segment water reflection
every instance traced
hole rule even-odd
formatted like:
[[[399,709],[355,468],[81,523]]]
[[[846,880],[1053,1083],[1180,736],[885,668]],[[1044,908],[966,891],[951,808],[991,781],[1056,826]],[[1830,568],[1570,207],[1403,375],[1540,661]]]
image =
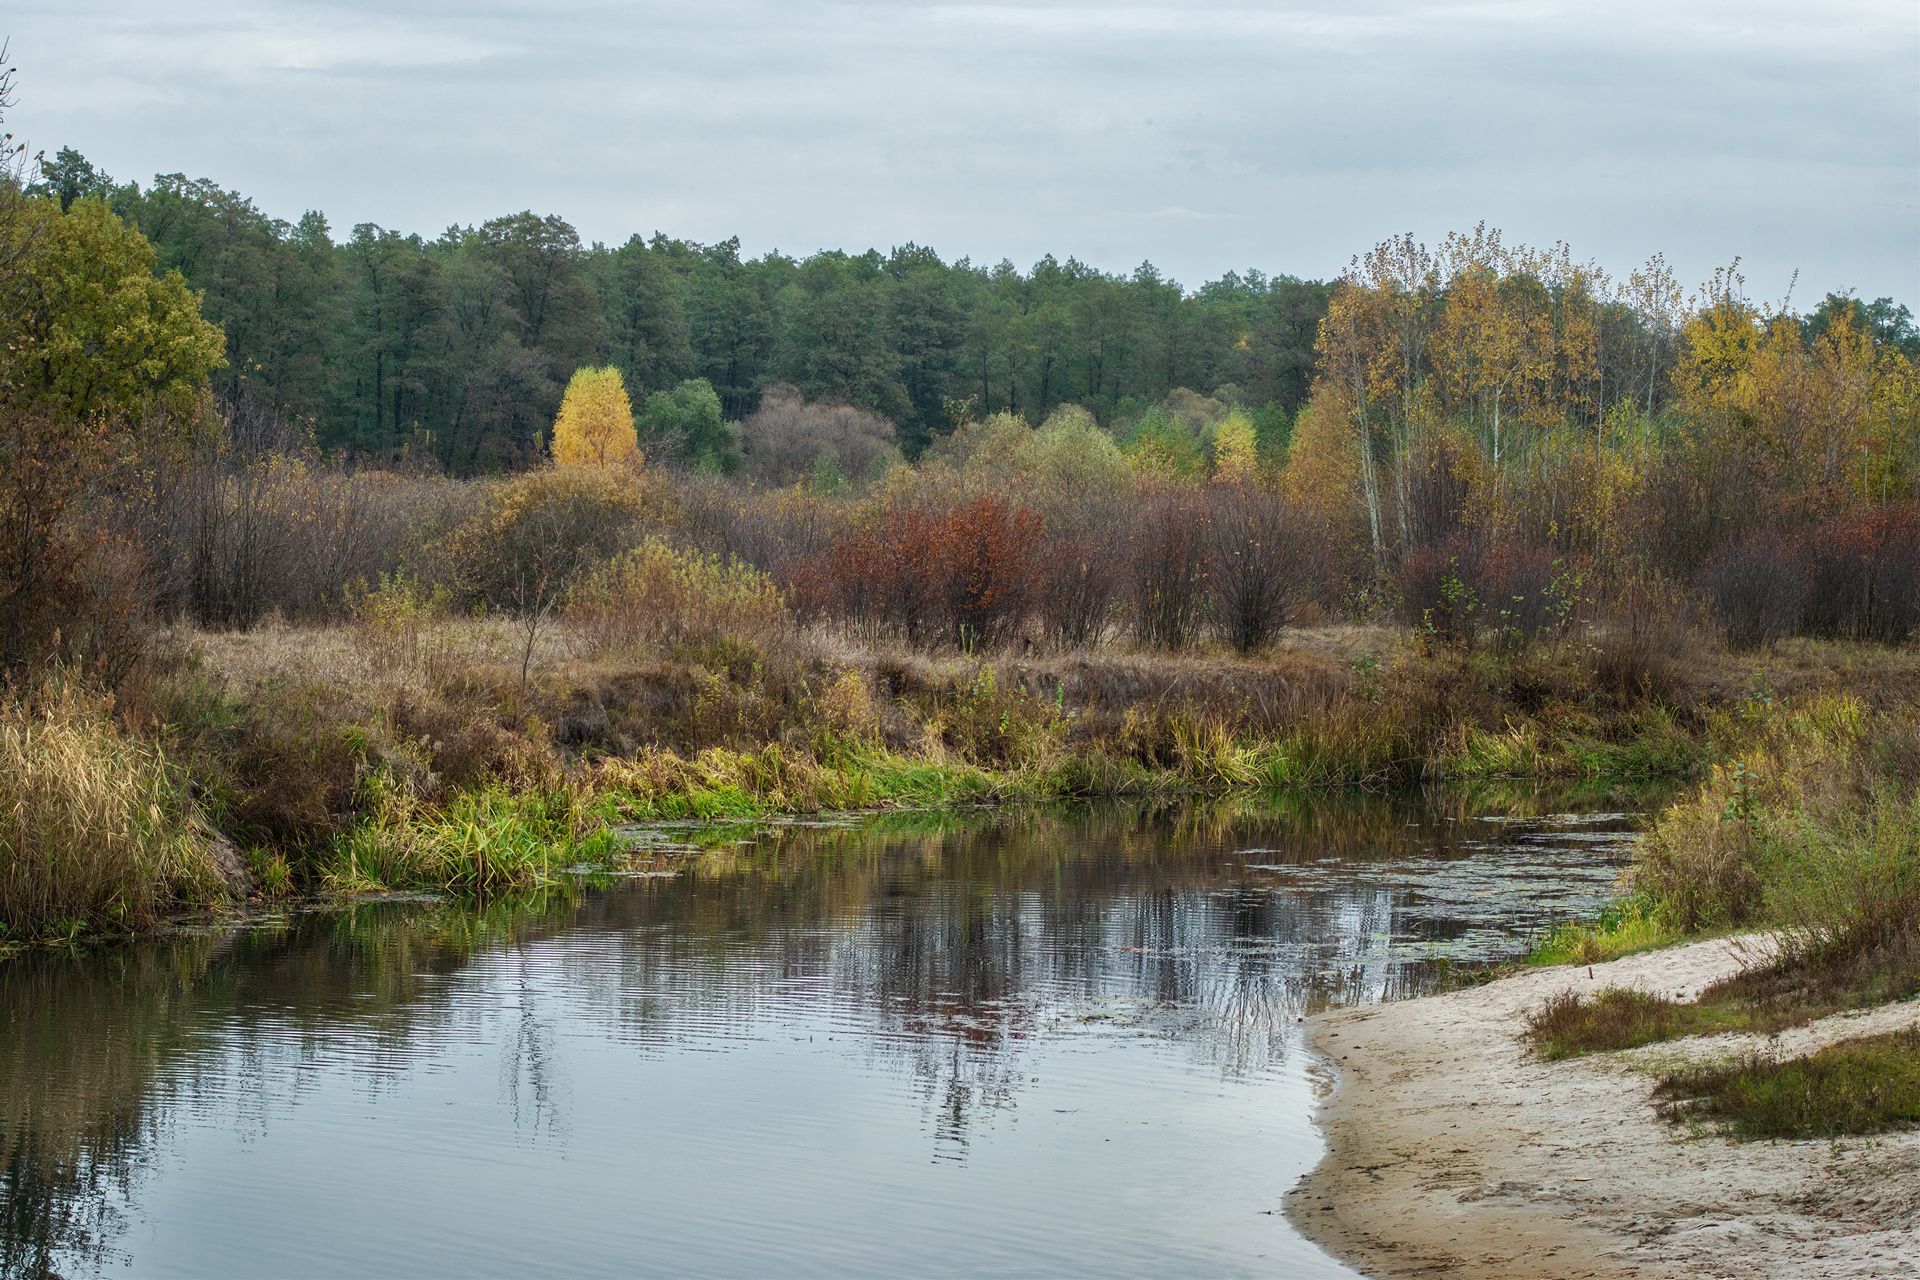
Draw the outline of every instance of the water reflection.
[[[1503,797],[1501,819],[1485,818],[1486,797],[1413,797],[890,817],[729,832],[647,831],[635,875],[481,912],[437,903],[391,901],[79,958],[35,956],[0,966],[0,1276],[83,1273],[131,1262],[143,1274],[291,1261],[305,1270],[502,1271],[557,1262],[516,1208],[615,1209],[603,1224],[572,1236],[557,1269],[633,1269],[633,1231],[659,1270],[879,1270],[922,1234],[929,1249],[982,1213],[999,1223],[995,1245],[928,1264],[927,1270],[1242,1271],[1259,1259],[1331,1266],[1256,1208],[1209,1225],[1209,1195],[1267,1204],[1314,1155],[1300,1064],[1288,1060],[1299,1015],[1328,1003],[1383,999],[1424,988],[1450,965],[1509,954],[1551,919],[1590,909],[1609,894],[1632,822],[1620,813],[1566,817],[1563,798]],[[1153,1228],[1129,1197],[1148,1194],[1183,1226]],[[394,1187],[434,1200],[400,1215],[388,1201]]]

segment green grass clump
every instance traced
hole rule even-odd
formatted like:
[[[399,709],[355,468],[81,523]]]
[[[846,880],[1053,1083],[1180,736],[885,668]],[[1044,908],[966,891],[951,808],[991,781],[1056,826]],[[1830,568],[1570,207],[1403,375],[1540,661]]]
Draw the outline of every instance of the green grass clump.
[[[1528,953],[1528,965],[1594,965],[1679,942],[1682,933],[1651,898],[1641,895],[1625,898],[1604,910],[1593,922],[1568,922],[1556,926]]]
[[[1716,719],[1724,756],[1694,792],[1665,808],[1636,852],[1629,894],[1594,922],[1559,925],[1535,947],[1528,960],[1535,964],[1594,964],[1705,934],[1749,927],[1772,932],[1781,942],[1777,959],[1702,997],[1702,1006],[1751,1005],[1740,1017],[1709,1020],[1779,1027],[1825,1012],[1903,997],[1920,987],[1920,707],[1910,705],[1873,714],[1855,697],[1827,695],[1788,705],[1758,700]]]
[[[1591,1052],[1625,1050],[1675,1036],[1688,1006],[1638,990],[1614,987],[1603,990],[1589,999],[1568,991],[1556,996],[1528,1018],[1528,1034],[1536,1053],[1550,1061]]]
[[[610,837],[596,828],[582,835],[581,821],[569,796],[555,793],[514,793],[498,789],[457,795],[444,809],[429,810],[401,797],[380,802],[373,815],[335,841],[323,880],[331,887],[346,892],[376,889],[430,889],[482,896],[531,890],[552,883],[563,867],[609,853]]]
[[[1849,947],[1820,951],[1790,946],[1772,960],[1709,986],[1694,1002],[1681,1002],[1610,987],[1587,999],[1569,992],[1554,998],[1529,1018],[1527,1037],[1542,1058],[1557,1059],[1590,1052],[1614,1051],[1678,1037],[1734,1031],[1771,1034],[1835,1012],[1871,1007],[1920,995],[1920,921],[1874,948]]]
[[[1734,1136],[1746,1140],[1766,1138],[1811,1139],[1867,1134],[1920,1122],[1920,1027],[1898,1032],[1843,1041],[1803,1057],[1783,1059],[1755,1055],[1732,1063],[1681,1068],[1663,1075],[1656,1089],[1663,1115],[1675,1121],[1708,1120],[1721,1124]]]
[[[119,931],[153,924],[164,909],[214,899],[221,888],[203,823],[160,748],[121,730],[107,701],[56,681],[28,695],[0,700],[0,942],[76,936],[91,931]]]

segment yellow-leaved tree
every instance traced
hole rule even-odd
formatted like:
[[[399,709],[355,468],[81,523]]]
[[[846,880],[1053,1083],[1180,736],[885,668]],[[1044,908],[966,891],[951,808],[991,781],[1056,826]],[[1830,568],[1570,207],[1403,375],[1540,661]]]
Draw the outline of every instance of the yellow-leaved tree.
[[[1258,478],[1257,435],[1252,421],[1241,411],[1234,410],[1216,426],[1214,433],[1214,482],[1220,484],[1253,484]]]
[[[605,465],[640,461],[640,455],[632,405],[622,377],[617,367],[579,367],[571,377],[554,424],[551,451],[555,462],[562,465]]]

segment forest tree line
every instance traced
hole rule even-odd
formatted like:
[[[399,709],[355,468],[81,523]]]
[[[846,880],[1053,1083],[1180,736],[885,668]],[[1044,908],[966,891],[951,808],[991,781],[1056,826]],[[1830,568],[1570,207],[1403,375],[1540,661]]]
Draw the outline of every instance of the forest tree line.
[[[161,270],[178,269],[228,336],[228,363],[213,379],[223,397],[253,394],[312,426],[320,446],[383,459],[411,447],[459,475],[522,466],[536,457],[572,370],[591,363],[618,367],[635,401],[704,380],[729,421],[748,416],[768,385],[790,385],[810,400],[846,404],[892,421],[909,457],[952,427],[958,404],[981,417],[1008,410],[1038,421],[1064,403],[1082,404],[1106,422],[1138,412],[1177,388],[1222,389],[1275,418],[1295,413],[1311,385],[1314,339],[1331,287],[1290,277],[1230,273],[1190,293],[1146,263],[1124,277],[1048,256],[1024,273],[1010,263],[945,262],[930,247],[745,257],[736,238],[709,245],[637,233],[621,245],[586,244],[562,217],[522,212],[424,237],[363,223],[338,236],[318,211],[287,223],[212,182],[164,174],[145,187],[113,181],[69,148],[45,163],[34,190],[62,204],[97,198],[153,242]]]
[[[1481,226],[1429,247],[1406,235],[1375,246],[1334,283],[1231,274],[1190,293],[1146,266],[1125,278],[1046,258],[1029,272],[945,262],[926,248],[742,259],[738,245],[635,238],[616,249],[584,244],[562,219],[523,212],[426,240],[364,224],[338,244],[317,212],[287,225],[210,182],[115,183],[68,149],[4,190],[11,353],[4,368],[9,661],[46,645],[107,650],[123,612],[243,627],[266,617],[332,620],[393,574],[504,612],[544,617],[570,588],[638,543],[750,569],[796,617],[917,644],[1183,647],[1211,640],[1258,651],[1291,619],[1395,616],[1449,642],[1525,642],[1597,619],[1664,618],[1669,636],[1703,605],[1732,640],[1759,644],[1793,631],[1899,640],[1920,624],[1920,339],[1904,306],[1831,294],[1806,313],[1749,299],[1736,265],[1689,292],[1659,256],[1619,280],[1558,246],[1534,250]],[[589,375],[637,445],[619,466],[547,466],[566,384]]]

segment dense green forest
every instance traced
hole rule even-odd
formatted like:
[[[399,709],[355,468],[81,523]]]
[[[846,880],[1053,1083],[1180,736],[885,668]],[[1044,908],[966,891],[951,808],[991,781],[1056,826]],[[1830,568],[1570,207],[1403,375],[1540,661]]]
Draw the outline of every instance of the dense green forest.
[[[1256,270],[1229,272],[1190,291],[1146,262],[1125,276],[1049,255],[1024,272],[1010,262],[945,261],[928,246],[744,257],[737,238],[706,245],[657,233],[616,246],[585,244],[563,217],[523,211],[426,237],[362,222],[341,238],[317,210],[288,223],[211,180],[163,174],[146,186],[110,179],[72,148],[61,148],[28,189],[68,207],[77,199],[100,199],[154,243],[159,270],[179,269],[227,340],[227,364],[213,375],[213,389],[229,404],[248,397],[311,427],[317,445],[371,461],[424,456],[457,475],[511,469],[537,460],[570,373],[585,364],[618,367],[637,404],[656,394],[656,418],[711,395],[728,421],[749,417],[769,386],[793,387],[805,400],[850,405],[889,421],[909,458],[964,420],[1010,411],[1036,424],[1061,405],[1080,405],[1110,428],[1135,421],[1184,388],[1247,410],[1265,446],[1282,445],[1314,385],[1317,336],[1335,285]],[[1669,403],[1672,388],[1659,366],[1675,345],[1684,307],[1672,274],[1657,256],[1596,310],[1595,413],[1624,400],[1651,418]],[[1808,340],[1844,311],[1881,345],[1920,355],[1920,336],[1907,309],[1884,296],[1866,304],[1834,293],[1802,318]]]
[[[1295,412],[1310,390],[1316,332],[1331,286],[1286,276],[1230,273],[1190,293],[1146,263],[1125,277],[1048,256],[1024,273],[1010,263],[946,262],[928,246],[744,258],[737,238],[706,246],[656,233],[615,246],[585,243],[562,217],[521,212],[426,237],[362,223],[339,237],[319,211],[287,223],[213,182],[163,174],[147,186],[116,182],[64,147],[46,166],[37,189],[63,203],[98,197],[153,241],[161,269],[177,268],[204,297],[203,313],[226,331],[229,361],[213,381],[229,399],[249,391],[314,424],[318,443],[374,458],[423,449],[456,473],[499,469],[535,459],[569,374],[581,364],[612,363],[638,398],[699,378],[710,384],[728,419],[748,416],[766,385],[788,383],[809,399],[846,403],[892,420],[909,455],[950,427],[956,401],[982,416],[1007,409],[1038,421],[1064,402],[1084,405],[1106,421],[1141,409],[1179,387],[1232,393],[1276,422]]]

